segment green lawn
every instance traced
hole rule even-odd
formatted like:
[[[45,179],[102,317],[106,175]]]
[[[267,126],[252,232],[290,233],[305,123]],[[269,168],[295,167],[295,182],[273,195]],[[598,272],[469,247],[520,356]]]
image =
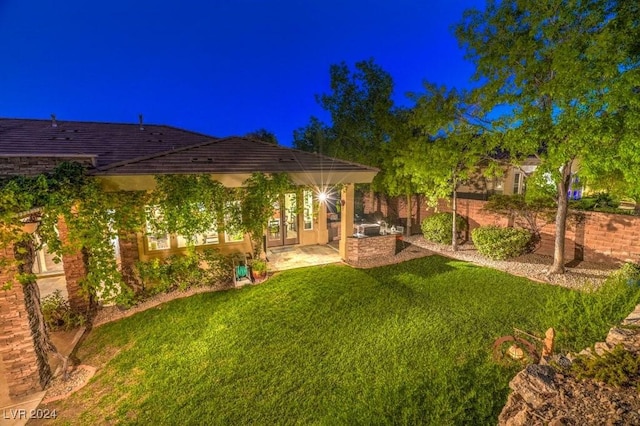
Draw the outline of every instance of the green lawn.
[[[585,321],[578,315],[567,315],[561,304],[575,299],[568,290],[532,282],[493,270],[435,256],[391,266],[362,271],[343,266],[326,266],[284,272],[260,286],[222,292],[203,294],[176,301],[94,330],[80,348],[79,357],[84,362],[95,365],[106,363],[86,387],[56,407],[61,418],[75,423],[208,424],[494,424],[508,394],[508,382],[517,369],[498,366],[491,360],[490,347],[496,337],[512,332],[513,326],[542,333],[550,324],[544,313],[560,311],[571,321]],[[609,313],[606,322],[618,320],[627,313]]]

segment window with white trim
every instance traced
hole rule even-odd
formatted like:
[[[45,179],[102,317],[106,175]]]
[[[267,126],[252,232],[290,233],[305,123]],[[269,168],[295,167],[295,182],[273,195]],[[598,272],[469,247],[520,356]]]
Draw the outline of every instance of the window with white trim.
[[[171,244],[170,235],[167,233],[156,233],[151,225],[147,219],[146,230],[147,251],[167,250],[171,248]],[[154,218],[161,218],[162,214],[158,208],[148,208],[148,214],[152,214]]]
[[[313,206],[313,192],[310,190],[303,190],[303,206],[304,230],[313,230],[313,215],[314,211]]]

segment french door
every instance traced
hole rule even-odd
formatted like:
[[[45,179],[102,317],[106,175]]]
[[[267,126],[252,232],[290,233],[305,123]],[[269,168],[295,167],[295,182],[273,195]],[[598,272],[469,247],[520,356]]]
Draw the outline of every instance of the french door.
[[[286,245],[290,245],[299,243],[299,212],[297,206],[297,193],[286,193],[282,198],[274,203],[274,213],[268,223],[267,230],[267,247],[276,247]]]

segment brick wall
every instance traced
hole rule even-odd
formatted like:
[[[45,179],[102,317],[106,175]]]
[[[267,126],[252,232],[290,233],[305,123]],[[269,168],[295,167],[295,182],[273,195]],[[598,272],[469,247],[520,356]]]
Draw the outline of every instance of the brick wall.
[[[16,175],[31,176],[50,171],[54,169],[59,164],[63,162],[77,162],[83,165],[87,168],[93,168],[92,157],[0,157],[0,176]]]
[[[119,245],[121,268],[123,279],[131,288],[137,288],[139,285],[135,272],[135,264],[139,259],[139,253],[138,238],[136,232],[128,232],[130,233],[121,232],[118,239]]]
[[[69,304],[73,310],[79,313],[88,313],[90,306],[89,296],[81,287],[79,283],[87,274],[87,270],[84,255],[81,250],[74,253],[67,253],[62,255]],[[58,222],[58,230],[60,239],[63,243],[68,241],[68,228],[64,220],[61,217]]]
[[[616,261],[628,261],[640,262],[640,217],[596,212],[582,212],[578,220],[568,219],[565,246],[565,256],[567,261],[576,260],[582,260],[599,262]],[[458,199],[458,213],[468,219],[469,225],[469,232],[466,238],[470,238],[470,231],[480,226],[494,225],[499,226],[506,226],[515,225],[506,217],[482,211],[486,201]],[[553,256],[555,243],[555,223],[549,223],[541,227],[541,241],[536,253]],[[424,202],[419,202],[412,210],[412,217],[416,224],[412,232],[420,233],[418,222],[434,213],[434,209],[428,208]],[[372,213],[379,207],[372,196],[365,197],[365,213]],[[406,203],[401,200],[396,203],[398,216],[406,221],[407,214]],[[436,210],[450,212],[451,208],[448,200],[440,200]],[[386,217],[389,209],[383,201],[380,206],[380,211]]]
[[[377,236],[362,238],[347,237],[347,263],[358,265],[360,262],[376,258],[394,256],[396,253],[396,235],[386,235],[384,236]]]
[[[38,367],[39,363],[30,327],[28,314],[25,303],[25,298],[22,285],[14,280],[15,268],[9,268],[3,267],[0,271],[0,288],[8,282],[14,281],[9,289],[0,290],[0,358],[4,365],[5,374],[10,396],[16,398],[42,390],[45,383],[40,382],[42,378]],[[14,259],[12,249],[0,249],[0,257],[9,261]]]

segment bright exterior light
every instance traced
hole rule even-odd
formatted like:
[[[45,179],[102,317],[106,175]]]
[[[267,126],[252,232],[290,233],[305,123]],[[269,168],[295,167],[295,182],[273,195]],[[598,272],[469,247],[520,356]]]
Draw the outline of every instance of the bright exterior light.
[[[325,202],[327,199],[327,194],[324,192],[320,192],[318,195],[318,200],[321,202]]]

